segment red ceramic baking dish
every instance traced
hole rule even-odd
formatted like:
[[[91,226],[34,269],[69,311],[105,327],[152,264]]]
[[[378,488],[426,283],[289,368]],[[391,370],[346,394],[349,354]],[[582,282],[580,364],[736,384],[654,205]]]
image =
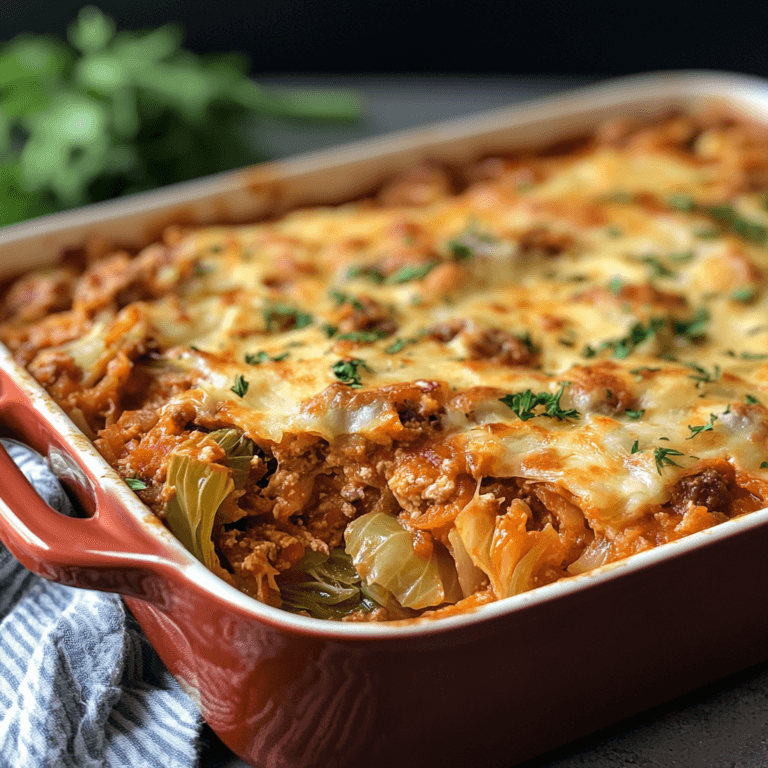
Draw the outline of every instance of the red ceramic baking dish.
[[[42,502],[4,451],[0,450],[0,537],[23,564],[40,575],[70,585],[121,593],[168,668],[194,699],[208,723],[237,754],[254,765],[278,768],[463,765],[509,766],[767,657],[768,510],[759,511],[632,558],[458,616],[399,625],[327,622],[295,615],[260,604],[218,579],[181,546],[118,477],[46,393],[4,350],[0,350],[0,424],[47,456],[56,472],[79,498],[88,516],[77,519],[61,516]],[[664,73],[622,80],[530,104],[209,179],[7,228],[0,235],[0,264],[5,275],[53,261],[62,248],[99,236],[129,246],[141,246],[171,221],[203,223],[253,219],[303,204],[343,201],[373,189],[386,178],[426,157],[461,163],[498,151],[539,146],[591,129],[602,120],[619,115],[654,115],[672,107],[695,108],[716,101],[768,123],[768,83],[744,77],[701,73]]]

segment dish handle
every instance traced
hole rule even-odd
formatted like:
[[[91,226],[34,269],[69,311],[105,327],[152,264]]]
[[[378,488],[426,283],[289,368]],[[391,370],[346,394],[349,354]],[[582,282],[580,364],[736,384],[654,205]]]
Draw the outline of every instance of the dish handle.
[[[45,578],[70,586],[118,593],[149,601],[164,609],[170,597],[166,580],[182,565],[172,560],[160,541],[144,530],[112,495],[95,483],[91,483],[85,505],[94,513],[87,517],[70,517],[55,510],[44,501],[14,462],[0,443],[0,538],[15,557],[29,570]]]

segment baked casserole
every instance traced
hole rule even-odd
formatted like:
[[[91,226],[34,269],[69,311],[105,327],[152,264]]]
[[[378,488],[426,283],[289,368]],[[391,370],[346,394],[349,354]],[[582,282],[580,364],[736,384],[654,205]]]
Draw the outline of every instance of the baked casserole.
[[[334,207],[312,207],[252,225],[167,229],[162,240],[133,255],[97,241],[65,253],[58,268],[27,274],[5,289],[0,337],[184,545],[219,576],[260,601],[319,618],[368,621],[446,616],[581,573],[768,506],[768,196],[768,135],[763,128],[720,111],[692,115],[673,114],[649,124],[612,121],[590,136],[537,153],[483,159],[468,168],[446,168],[426,163],[365,199]]]

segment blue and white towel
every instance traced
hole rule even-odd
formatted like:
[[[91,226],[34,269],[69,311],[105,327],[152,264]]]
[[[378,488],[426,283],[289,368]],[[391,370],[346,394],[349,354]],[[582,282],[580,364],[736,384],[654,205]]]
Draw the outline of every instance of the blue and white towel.
[[[0,542],[0,768],[190,768],[198,763],[203,722],[197,709],[163,665],[118,596],[66,587],[41,579],[25,570]],[[72,515],[71,503],[41,456],[16,441],[2,440],[12,458],[50,506]]]

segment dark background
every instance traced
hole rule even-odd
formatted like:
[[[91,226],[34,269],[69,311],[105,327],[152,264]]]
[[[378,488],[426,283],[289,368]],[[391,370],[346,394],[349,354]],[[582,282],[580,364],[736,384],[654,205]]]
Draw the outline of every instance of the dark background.
[[[579,74],[599,77],[662,69],[696,68],[728,70],[768,76],[768,5],[758,2],[665,3],[622,3],[593,0],[475,0],[459,3],[377,0],[259,0],[246,4],[206,0],[106,0],[95,4],[116,19],[119,28],[138,29],[177,20],[187,29],[187,46],[198,52],[243,49],[252,57],[254,73],[457,74]],[[24,31],[61,33],[83,3],[70,0],[5,0],[0,7],[0,40]]]

